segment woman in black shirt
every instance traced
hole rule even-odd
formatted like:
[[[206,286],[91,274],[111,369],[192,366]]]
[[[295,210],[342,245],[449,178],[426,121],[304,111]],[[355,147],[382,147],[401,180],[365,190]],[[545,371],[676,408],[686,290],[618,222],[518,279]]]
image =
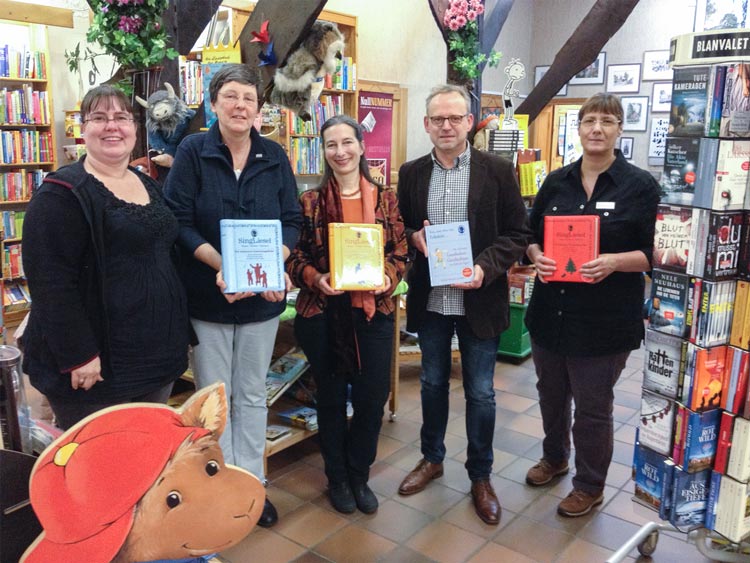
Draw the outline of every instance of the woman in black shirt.
[[[532,352],[538,379],[537,386],[544,429],[543,458],[527,473],[526,482],[539,487],[568,472],[571,426],[576,453],[576,474],[573,480],[573,491],[558,505],[558,512],[565,516],[581,516],[603,501],[603,490],[613,450],[613,411],[614,387],[631,350],[639,348],[644,335],[642,312],[644,289],[643,272],[650,270],[656,213],[659,196],[658,184],[650,174],[628,163],[614,144],[622,131],[623,110],[618,97],[601,93],[590,97],[580,108],[578,119],[583,155],[578,161],[549,174],[534,203],[530,218],[534,239],[526,254],[536,267],[538,280],[525,318],[532,340]],[[580,272],[589,283],[547,282],[544,277],[565,266],[544,255],[544,218],[548,215],[598,215],[600,223],[600,253],[598,258],[581,265]],[[575,401],[575,421],[572,415],[571,400]]]

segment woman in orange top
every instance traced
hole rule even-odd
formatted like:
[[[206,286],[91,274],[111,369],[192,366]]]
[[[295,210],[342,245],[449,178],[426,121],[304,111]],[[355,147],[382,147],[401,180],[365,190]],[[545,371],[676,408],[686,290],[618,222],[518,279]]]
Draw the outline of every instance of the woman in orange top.
[[[326,121],[320,129],[325,158],[325,170],[321,185],[301,196],[304,220],[299,242],[287,262],[287,271],[295,285],[301,288],[296,304],[295,335],[310,363],[315,380],[320,444],[328,483],[328,494],[334,509],[349,514],[357,508],[366,513],[377,511],[378,501],[367,484],[370,466],[375,459],[384,406],[390,390],[390,367],[392,354],[394,301],[391,296],[404,272],[407,260],[407,245],[395,190],[378,185],[371,179],[365,157],[362,130],[357,122],[348,116],[336,116]],[[382,224],[384,232],[385,275],[383,288],[372,291],[338,291],[331,288],[328,246],[328,224],[334,222]],[[351,423],[347,426],[346,403],[350,383],[353,412]]]

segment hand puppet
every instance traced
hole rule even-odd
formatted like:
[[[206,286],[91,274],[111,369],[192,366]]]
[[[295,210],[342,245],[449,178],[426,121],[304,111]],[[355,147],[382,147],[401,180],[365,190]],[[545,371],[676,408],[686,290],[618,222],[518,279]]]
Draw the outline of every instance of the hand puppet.
[[[150,95],[147,101],[138,96],[135,97],[136,101],[147,110],[146,125],[149,150],[156,151],[160,154],[152,158],[155,163],[165,167],[171,167],[179,143],[187,131],[190,121],[195,116],[195,111],[189,108],[181,98],[176,95],[172,86],[165,82],[165,90],[159,90]]]
[[[477,124],[473,145],[477,150],[487,150],[488,142],[488,136],[487,131],[499,129],[499,116],[491,113]]]
[[[26,563],[75,562],[98,563],[138,563],[160,560],[201,561],[240,542],[251,530],[261,515],[265,498],[265,488],[255,476],[239,468],[225,464],[218,440],[226,425],[227,405],[223,383],[197,391],[179,412],[166,406],[143,403],[118,406],[91,415],[68,430],[47,448],[36,462],[30,478],[30,502],[44,530],[20,560]]]
[[[322,81],[325,74],[334,74],[336,67],[336,57],[341,58],[341,52],[344,48],[344,39],[334,22],[316,21],[312,26],[309,34],[303,41],[300,47],[290,54],[284,64],[276,70],[270,101],[293,111],[302,119],[306,121],[311,120],[310,105],[318,97],[314,94],[313,86],[316,82]],[[321,89],[317,89],[318,95]]]

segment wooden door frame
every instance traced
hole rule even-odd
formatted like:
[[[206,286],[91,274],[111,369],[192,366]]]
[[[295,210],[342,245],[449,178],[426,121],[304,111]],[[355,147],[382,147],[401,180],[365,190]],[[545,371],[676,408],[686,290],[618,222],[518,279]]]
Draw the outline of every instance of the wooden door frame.
[[[559,107],[568,105],[579,106],[585,102],[586,98],[555,98],[548,103],[539,113],[536,118],[529,126],[529,147],[538,148],[542,150],[542,155],[541,160],[545,161],[547,166],[547,170],[551,171],[559,166],[555,164],[557,152],[553,150],[556,146],[559,127],[558,122],[554,117]]]

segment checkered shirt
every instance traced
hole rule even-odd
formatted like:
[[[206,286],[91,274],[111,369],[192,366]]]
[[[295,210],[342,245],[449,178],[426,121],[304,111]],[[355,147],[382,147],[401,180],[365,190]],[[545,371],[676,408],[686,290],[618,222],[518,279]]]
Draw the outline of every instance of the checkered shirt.
[[[456,160],[452,168],[444,168],[432,152],[433,168],[430,181],[427,208],[427,213],[430,224],[435,225],[468,220],[467,208],[470,173],[470,148],[467,142],[467,148]],[[464,290],[447,286],[439,286],[431,289],[428,297],[427,310],[444,315],[465,315],[464,300]]]

